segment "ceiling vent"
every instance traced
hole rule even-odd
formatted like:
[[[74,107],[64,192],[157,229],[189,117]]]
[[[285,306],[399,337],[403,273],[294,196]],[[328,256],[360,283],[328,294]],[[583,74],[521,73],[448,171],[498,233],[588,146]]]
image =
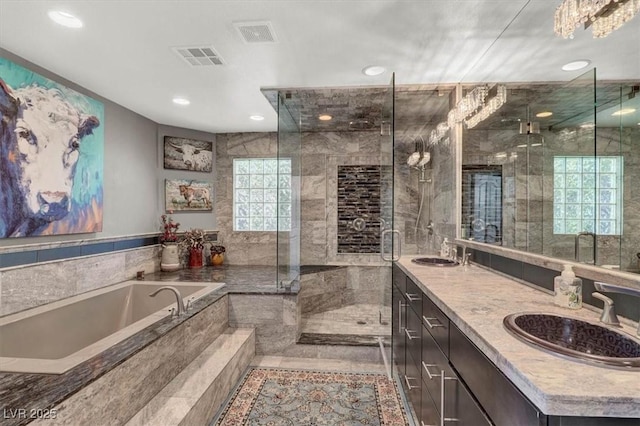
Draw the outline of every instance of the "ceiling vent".
[[[249,22],[233,23],[234,27],[238,30],[242,40],[247,44],[264,43],[274,43],[278,41],[271,22],[267,21],[262,21],[258,22]]]
[[[186,62],[193,67],[210,66],[216,66],[223,65],[224,61],[216,51],[210,46],[197,46],[195,47],[173,47],[172,50]]]

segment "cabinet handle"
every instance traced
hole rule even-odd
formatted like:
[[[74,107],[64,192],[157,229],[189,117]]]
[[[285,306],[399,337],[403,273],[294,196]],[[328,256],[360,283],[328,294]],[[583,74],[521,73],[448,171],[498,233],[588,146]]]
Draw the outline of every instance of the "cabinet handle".
[[[406,297],[410,302],[419,301],[421,300],[421,298],[418,294],[410,293],[405,293]]]
[[[407,304],[402,303],[402,301],[399,301],[398,316],[398,322],[399,328],[398,332],[401,333],[402,331],[402,309],[408,306],[407,305]]]
[[[440,426],[445,426],[445,422],[457,422],[460,420],[457,418],[451,418],[445,417],[445,384],[447,380],[458,380],[454,377],[446,377],[444,370],[441,370],[440,377],[441,382],[440,409],[441,407],[440,414]]]
[[[426,324],[432,329],[438,327],[444,327],[444,326],[440,321],[439,319],[434,317],[428,318],[424,316],[423,315],[423,319]],[[429,321],[438,321],[438,323],[437,324],[433,324]]]
[[[435,364],[427,364],[423,361],[422,360],[422,365],[428,376],[431,381],[434,377],[440,377],[440,374],[434,374],[430,373],[429,368],[430,367],[437,367],[437,365]]]
[[[406,384],[408,388],[408,390],[415,389],[413,388],[417,388],[420,386],[414,386],[410,385],[409,380],[416,380],[415,378],[411,378],[405,375],[404,378]]]
[[[417,339],[419,337],[417,336],[413,336],[409,333],[414,333],[414,331],[410,330],[406,328],[405,327],[405,332],[409,340]]]

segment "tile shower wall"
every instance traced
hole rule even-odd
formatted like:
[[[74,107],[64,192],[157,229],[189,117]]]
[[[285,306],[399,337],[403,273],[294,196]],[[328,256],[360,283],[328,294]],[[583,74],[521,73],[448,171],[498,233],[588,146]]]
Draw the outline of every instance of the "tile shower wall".
[[[337,193],[338,200],[337,204],[338,226],[337,234],[338,244],[338,253],[380,253],[381,216],[382,205],[381,195],[382,179],[384,175],[389,175],[389,166],[385,172],[382,166],[374,165],[348,166],[338,166]],[[390,205],[386,203],[388,210]]]
[[[216,196],[215,205],[217,221],[218,239],[226,246],[225,262],[230,264],[243,265],[276,265],[276,232],[237,232],[233,230],[233,158],[277,158],[277,133],[230,133],[216,135]]]

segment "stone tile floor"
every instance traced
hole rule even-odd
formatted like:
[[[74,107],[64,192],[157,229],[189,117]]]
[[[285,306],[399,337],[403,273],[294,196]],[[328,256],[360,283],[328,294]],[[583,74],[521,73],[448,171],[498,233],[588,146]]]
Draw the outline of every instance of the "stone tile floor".
[[[351,305],[336,309],[320,313],[303,316],[301,320],[301,332],[312,334],[351,335],[361,335],[391,337],[391,307],[376,305],[362,304],[360,305]],[[379,323],[381,318],[384,324]]]

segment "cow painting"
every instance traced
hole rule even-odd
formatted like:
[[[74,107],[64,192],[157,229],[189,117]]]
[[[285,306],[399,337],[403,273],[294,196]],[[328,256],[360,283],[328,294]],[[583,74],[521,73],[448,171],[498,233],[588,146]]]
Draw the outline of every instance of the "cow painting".
[[[193,202],[205,204],[203,205],[207,208],[211,208],[211,197],[210,192],[208,188],[195,188],[190,185],[179,185],[179,189],[180,193],[186,201],[188,208],[191,208]]]
[[[212,142],[166,136],[164,137],[164,165],[165,169],[173,169],[203,172],[211,172],[213,159],[212,146]]]
[[[208,182],[189,180],[179,180],[167,179],[165,182],[165,207],[167,211],[185,211],[212,210],[212,185]]]
[[[16,73],[24,69],[0,57],[0,147],[0,238],[100,231],[102,224],[102,146],[99,147],[99,165],[92,169],[91,159],[82,164],[80,177],[77,169],[87,143],[101,143],[95,141],[94,132],[101,124],[101,119],[81,109],[76,101],[85,96],[68,89],[64,90],[44,77],[27,71],[26,75],[31,77],[31,84],[11,87],[4,79],[10,77],[16,78]],[[97,184],[99,192],[86,189]],[[35,83],[33,76],[37,77],[42,84]]]

